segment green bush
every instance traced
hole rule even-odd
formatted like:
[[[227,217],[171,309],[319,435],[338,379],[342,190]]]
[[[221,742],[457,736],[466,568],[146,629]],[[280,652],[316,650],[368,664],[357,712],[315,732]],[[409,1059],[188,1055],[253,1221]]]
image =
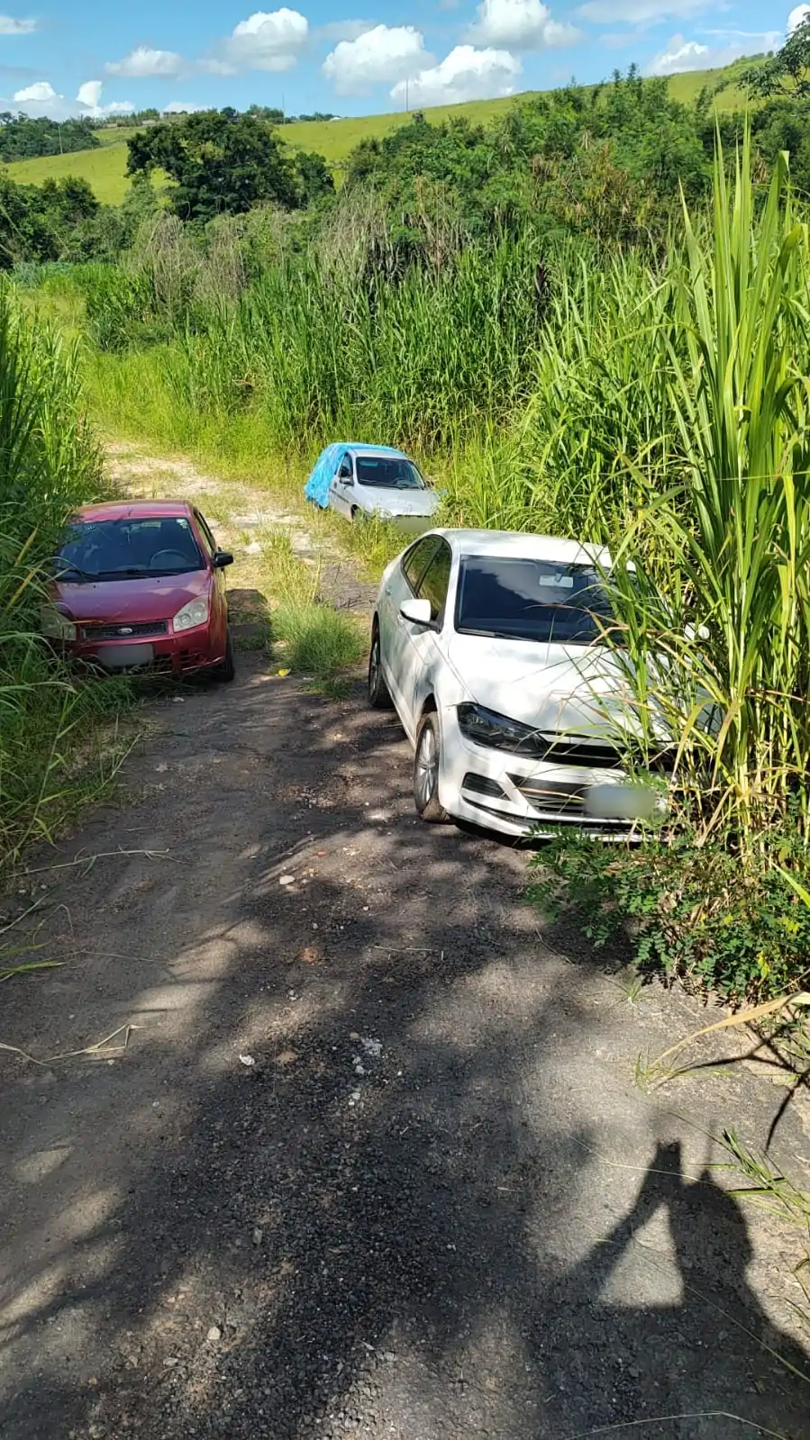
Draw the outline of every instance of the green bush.
[[[611,943],[627,948],[639,970],[645,973],[659,972],[714,989],[731,1000],[768,998],[794,988],[806,988],[810,975],[810,909],[800,901],[774,856],[744,862],[719,842],[699,847],[695,835],[684,830],[672,844],[653,837],[638,845],[610,845],[580,837],[561,837],[535,856],[532,864],[537,876],[530,893],[538,908],[550,919],[565,917],[599,948]],[[797,845],[793,860],[807,869],[807,858]]]

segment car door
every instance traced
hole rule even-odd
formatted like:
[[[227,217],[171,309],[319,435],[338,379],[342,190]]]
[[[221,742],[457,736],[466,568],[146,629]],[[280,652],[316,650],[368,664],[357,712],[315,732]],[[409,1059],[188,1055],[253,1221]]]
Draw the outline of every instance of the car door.
[[[351,518],[354,477],[353,457],[349,454],[345,454],[330,487],[330,506],[340,513]]]
[[[213,565],[213,560],[218,548],[211,530],[200,511],[195,509],[193,513],[207,561],[212,570],[211,609],[211,641],[224,652],[227,627],[227,606],[226,585],[224,571]]]
[[[408,726],[403,688],[405,668],[409,665],[407,623],[399,612],[403,601],[416,595],[418,586],[439,542],[437,535],[428,535],[420,539],[410,547],[392,568],[381,593],[378,611],[383,668],[391,694],[406,730]]]
[[[439,537],[436,548],[418,583],[416,591],[417,598],[429,599],[431,607],[431,627],[417,626],[403,619],[403,630],[406,642],[406,657],[402,665],[403,685],[403,701],[410,723],[410,733],[415,734],[425,701],[434,688],[437,666],[440,659],[441,637],[445,621],[445,611],[451,576],[452,552],[447,541]]]

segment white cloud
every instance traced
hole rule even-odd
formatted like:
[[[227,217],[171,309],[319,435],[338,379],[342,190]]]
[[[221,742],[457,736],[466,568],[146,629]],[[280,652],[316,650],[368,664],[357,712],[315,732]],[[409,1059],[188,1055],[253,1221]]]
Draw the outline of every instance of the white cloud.
[[[15,102],[23,102],[50,103],[59,101],[63,98],[53,88],[48,81],[38,81],[16,92],[13,97]]]
[[[713,0],[588,0],[575,12],[583,18],[598,23],[612,23],[618,21],[633,23],[652,23],[673,17],[686,18],[709,8]]]
[[[806,4],[799,4],[790,11],[787,20],[786,32],[789,37],[802,23],[806,19],[810,16],[810,5]]]
[[[724,46],[709,46],[693,40],[686,41],[682,35],[675,35],[669,41],[665,49],[653,57],[646,67],[646,74],[657,76],[667,76],[681,72],[721,68],[745,56],[757,54],[776,48],[781,38],[778,32],[749,33],[743,32],[727,32],[731,38]],[[706,33],[723,35],[723,31]]]
[[[316,37],[329,42],[350,41],[357,39],[363,34],[374,28],[374,20],[358,20],[348,19],[344,21],[330,22],[317,27]]]
[[[411,106],[426,106],[458,103],[473,99],[507,96],[514,92],[513,80],[521,73],[521,61],[507,51],[490,48],[478,49],[469,45],[461,45],[454,48],[441,63],[421,71],[408,83],[408,100]],[[401,81],[391,90],[391,98],[397,101],[405,101],[405,82]]]
[[[477,10],[477,19],[468,30],[468,39],[486,46],[505,47],[515,51],[534,51],[572,43],[581,37],[581,32],[571,25],[554,20],[548,7],[540,0],[481,0]]]
[[[208,62],[202,62],[201,67],[212,73],[235,73],[239,70],[246,69],[280,72],[292,68],[307,45],[309,38],[309,24],[305,16],[298,11],[284,7],[272,12],[257,11],[236,25],[230,37],[221,44],[216,55]]]
[[[38,23],[34,18],[22,19],[0,14],[0,36],[10,36],[31,34],[38,29]]]
[[[435,58],[425,50],[424,36],[412,26],[389,27],[380,23],[353,40],[341,40],[323,63],[322,71],[333,83],[338,94],[362,93],[375,83],[398,81],[425,71]]]
[[[95,80],[82,83],[76,97],[77,102],[81,105],[88,108],[94,109],[99,106],[103,89],[103,85],[101,81]]]
[[[103,90],[103,84],[100,80],[86,81],[80,86],[76,98],[76,102],[81,108],[81,113],[94,118],[131,113],[135,108],[132,102],[127,101],[117,102],[111,102],[105,105],[100,104]]]
[[[205,111],[211,107],[196,102],[176,101],[171,101],[162,111],[163,114],[190,114]]]
[[[105,67],[107,74],[131,78],[176,77],[181,73],[184,67],[182,57],[174,52],[142,46],[138,46],[121,60],[107,63]]]

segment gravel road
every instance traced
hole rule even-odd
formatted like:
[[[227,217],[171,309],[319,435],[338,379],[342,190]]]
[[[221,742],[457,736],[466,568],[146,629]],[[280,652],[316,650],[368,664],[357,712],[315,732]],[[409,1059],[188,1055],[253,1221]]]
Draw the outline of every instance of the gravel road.
[[[680,1081],[649,1097],[633,1084],[634,1062],[711,1018],[683,993],[650,986],[633,1005],[601,958],[548,929],[523,899],[527,856],[485,837],[417,823],[409,794],[410,756],[395,719],[366,711],[359,684],[345,701],[326,701],[247,654],[235,687],[194,686],[150,705],[147,735],[126,763],[124,795],[36,863],[66,867],[35,876],[5,906],[8,915],[39,904],[16,933],[32,933],[64,968],[2,986],[0,1040],[44,1057],[77,1050],[131,1024],[127,1047],[37,1065],[0,1053],[0,1433],[2,1440],[226,1437],[230,1439],[561,1440],[613,1426],[616,1436],[742,1438],[760,1426],[789,1440],[810,1438],[810,1387],[781,1366],[774,1352],[810,1372],[789,1302],[801,1298],[786,1272],[800,1241],[720,1189],[708,1132],[730,1123],[760,1143],[782,1094],[746,1068]],[[802,1104],[790,1108],[776,1144],[806,1181],[810,1126]]]

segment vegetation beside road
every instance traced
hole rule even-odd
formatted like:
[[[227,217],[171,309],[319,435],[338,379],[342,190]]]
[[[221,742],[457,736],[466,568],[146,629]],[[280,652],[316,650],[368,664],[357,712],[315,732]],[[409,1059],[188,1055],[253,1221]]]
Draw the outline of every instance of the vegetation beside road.
[[[0,291],[0,660],[0,871],[13,861],[24,846],[36,839],[47,838],[84,802],[104,789],[116,764],[113,749],[99,742],[104,723],[117,712],[127,695],[126,685],[103,686],[80,684],[47,650],[41,635],[41,610],[46,601],[47,562],[67,514],[74,505],[98,497],[104,489],[100,452],[84,416],[77,348],[31,318],[6,287]]]

